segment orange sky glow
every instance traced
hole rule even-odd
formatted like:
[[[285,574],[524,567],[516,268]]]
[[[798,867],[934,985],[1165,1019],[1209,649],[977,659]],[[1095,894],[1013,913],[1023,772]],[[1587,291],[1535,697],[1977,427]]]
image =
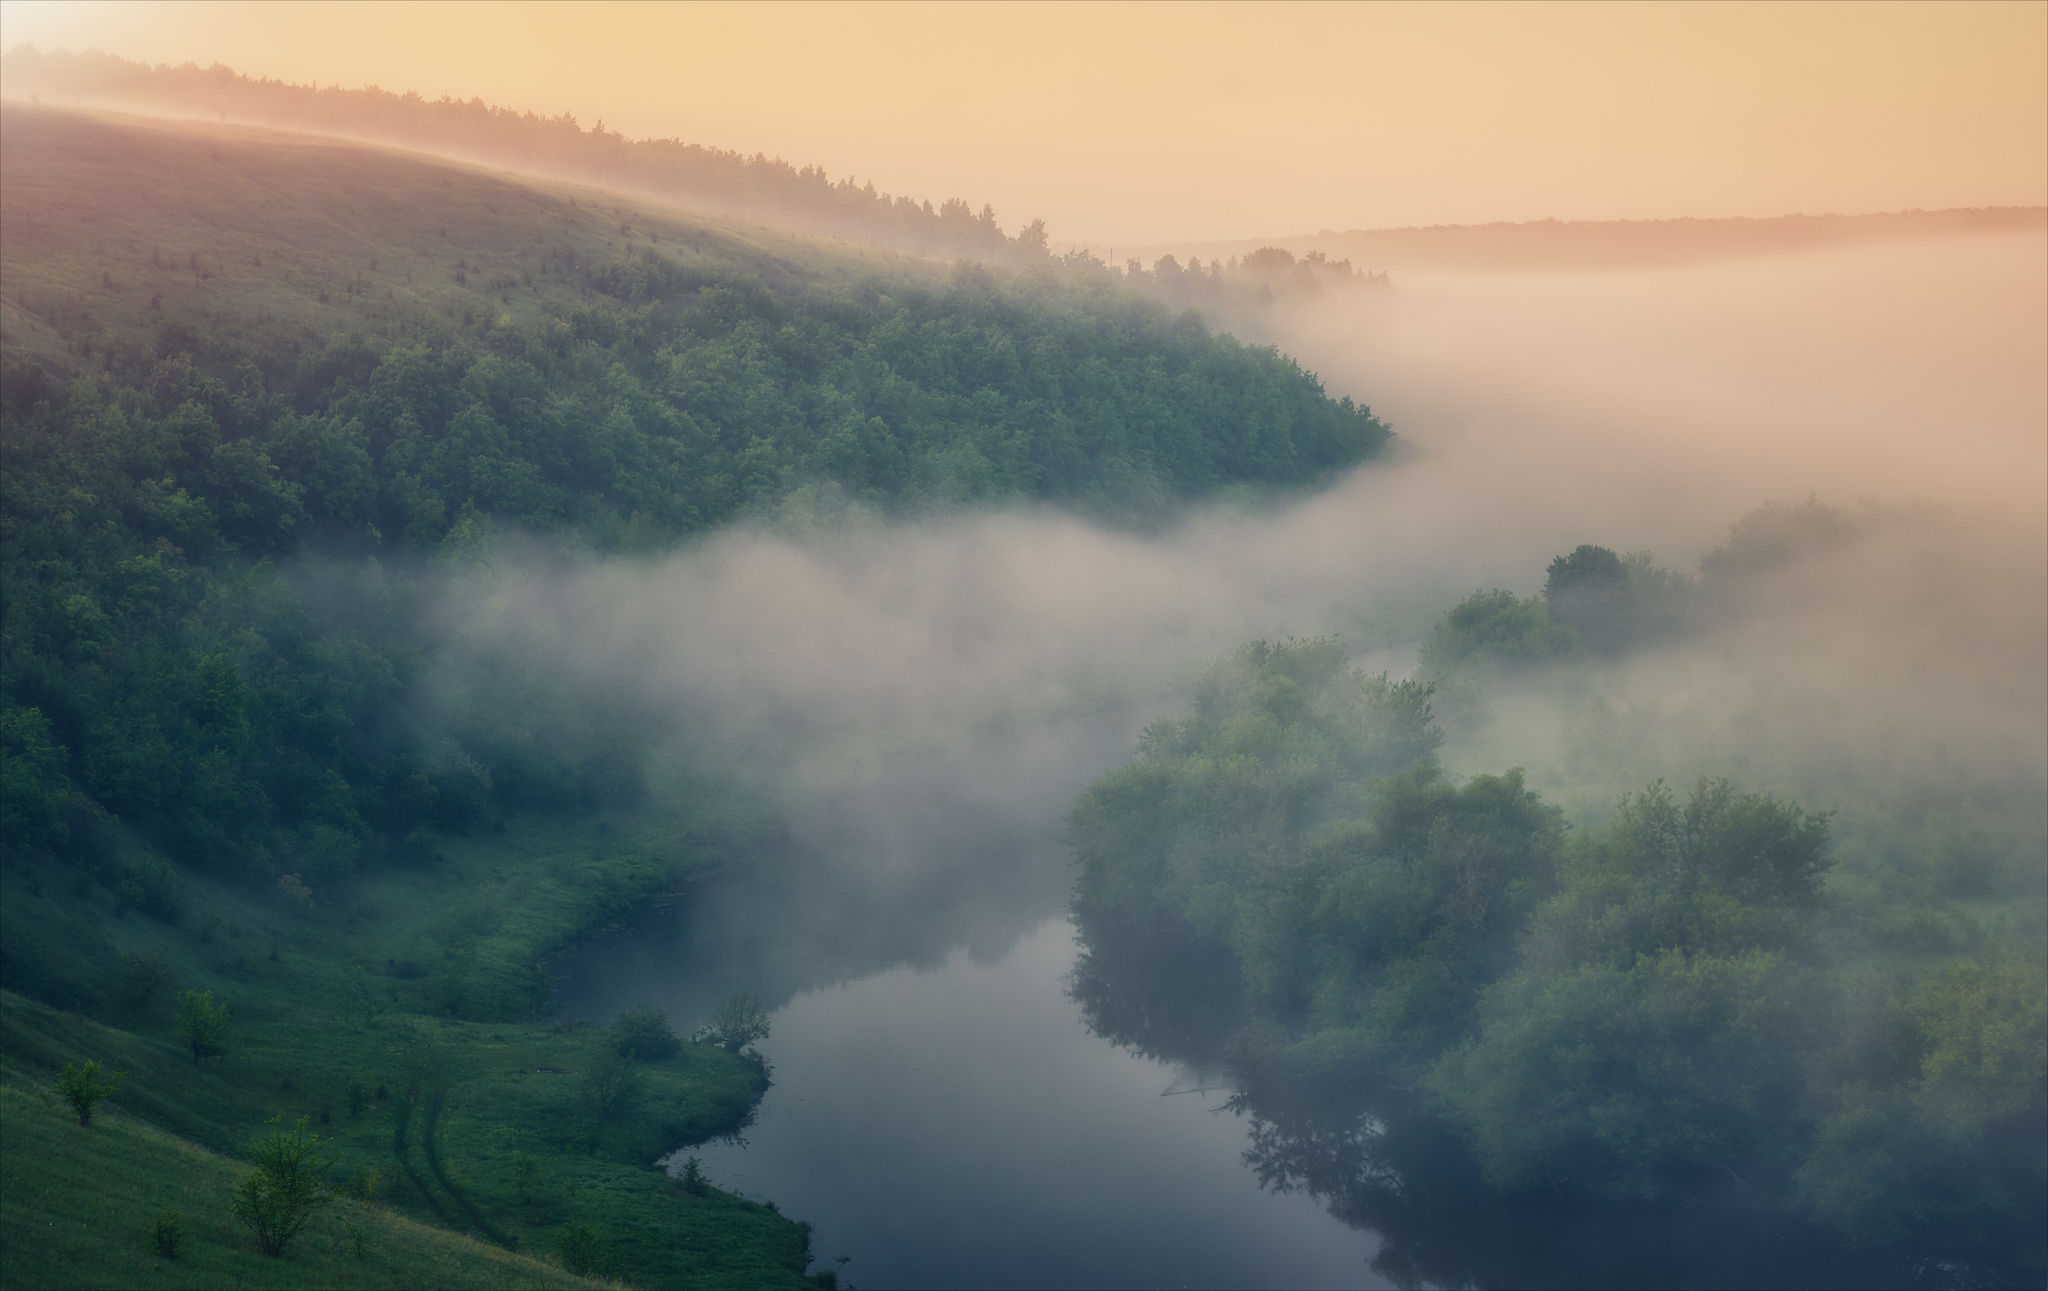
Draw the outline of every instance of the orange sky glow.
[[[0,1],[0,44],[101,50],[149,62],[219,61],[253,75],[450,95],[597,122],[633,137],[666,136],[815,163],[902,194],[993,203],[1006,228],[1043,216],[1057,242],[1121,245],[1416,224],[1870,211],[2048,202],[2048,3],[1859,4],[851,5],[63,3]]]

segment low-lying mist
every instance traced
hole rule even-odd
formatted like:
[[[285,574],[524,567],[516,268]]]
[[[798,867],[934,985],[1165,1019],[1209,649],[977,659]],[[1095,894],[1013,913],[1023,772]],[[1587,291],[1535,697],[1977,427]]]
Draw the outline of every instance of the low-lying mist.
[[[1249,639],[1336,633],[1368,671],[1407,672],[1419,641],[1453,603],[1483,586],[1533,594],[1551,557],[1590,542],[1687,570],[1764,499],[1920,506],[1877,538],[1787,574],[1733,619],[1600,678],[1614,746],[1587,762],[1588,730],[1505,708],[1452,730],[1446,761],[1464,775],[1524,761],[1582,819],[1648,776],[1726,773],[1777,793],[1840,795],[1844,776],[1799,773],[1827,751],[1870,783],[2041,790],[2048,777],[2043,548],[2048,483],[2048,249],[2039,237],[2002,235],[1643,273],[1403,277],[1392,292],[1311,304],[1274,321],[1281,347],[1395,425],[1397,450],[1313,495],[1273,505],[1213,505],[1152,536],[1106,530],[1060,514],[1012,511],[886,523],[859,512],[792,507],[784,521],[727,531],[657,561],[577,561],[510,540],[440,608],[447,647],[422,712],[450,714],[495,702],[487,679],[514,662],[595,703],[624,706],[669,735],[646,771],[650,791],[708,777],[766,797],[787,824],[791,881],[768,912],[807,966],[847,953],[827,977],[968,943],[977,956],[997,953],[1065,902],[1062,817],[1081,787],[1126,759],[1147,722],[1180,713],[1194,672]],[[1541,774],[1573,755],[1577,771]]]

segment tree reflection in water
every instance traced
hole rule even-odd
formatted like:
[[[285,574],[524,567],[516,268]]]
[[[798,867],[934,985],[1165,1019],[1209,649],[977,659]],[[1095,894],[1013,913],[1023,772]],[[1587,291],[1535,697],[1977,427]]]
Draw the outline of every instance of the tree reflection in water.
[[[1895,1252],[1857,1251],[1791,1213],[1755,1203],[1742,1179],[1699,1180],[1672,1202],[1619,1202],[1589,1195],[1562,1179],[1528,1192],[1502,1193],[1485,1186],[1468,1148],[1449,1125],[1429,1113],[1419,1093],[1337,1059],[1318,1070],[1285,1069],[1255,1061],[1263,1037],[1242,1005],[1238,972],[1230,954],[1180,928],[1136,929],[1082,912],[1076,918],[1082,949],[1068,986],[1096,1035],[1151,1058],[1226,1078],[1238,1091],[1226,1106],[1249,1123],[1245,1163],[1269,1191],[1309,1193],[1343,1222],[1378,1233],[1383,1243],[1371,1270],[1400,1287],[1767,1287],[1888,1286],[1966,1287],[1980,1284],[1975,1271],[1952,1263],[1902,1258]]]

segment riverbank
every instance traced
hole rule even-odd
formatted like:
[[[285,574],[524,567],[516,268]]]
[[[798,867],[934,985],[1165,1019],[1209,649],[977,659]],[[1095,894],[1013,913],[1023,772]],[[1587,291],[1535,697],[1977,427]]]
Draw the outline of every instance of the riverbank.
[[[590,1235],[567,1262],[641,1286],[804,1286],[809,1229],[764,1205],[709,1189],[686,1195],[652,1161],[671,1150],[743,1128],[769,1084],[764,1063],[708,1045],[684,1044],[673,1058],[633,1061],[622,1078],[600,1028],[545,1023],[543,955],[723,859],[693,822],[669,816],[522,816],[471,836],[417,840],[418,855],[360,878],[334,903],[303,883],[261,892],[181,871],[167,917],[151,917],[60,862],[15,856],[1,873],[0,1082],[21,1095],[8,1120],[10,1230],[42,1213],[15,1198],[45,1197],[44,1208],[101,1234],[43,1272],[68,1285],[121,1285],[148,1235],[122,1210],[67,1216],[70,1179],[105,1149],[100,1121],[67,1140],[33,1119],[58,1069],[93,1058],[128,1077],[108,1105],[136,1136],[165,1131],[183,1144],[136,1174],[137,1202],[186,1207],[193,1238],[225,1260],[240,1230],[209,1194],[182,1181],[189,1171],[240,1173],[231,1159],[272,1116],[304,1117],[332,1142],[336,1183],[422,1242],[443,1231],[561,1264],[566,1233]],[[227,1052],[198,1064],[176,1041],[176,1001],[185,990],[209,991],[233,1019]],[[389,1252],[321,1272],[323,1285],[390,1285]],[[46,1282],[24,1264],[35,1244],[8,1232],[6,1283]],[[468,1268],[448,1247],[424,1271]],[[284,1262],[312,1260],[318,1228]],[[485,1263],[477,1277],[502,1283],[502,1270]]]

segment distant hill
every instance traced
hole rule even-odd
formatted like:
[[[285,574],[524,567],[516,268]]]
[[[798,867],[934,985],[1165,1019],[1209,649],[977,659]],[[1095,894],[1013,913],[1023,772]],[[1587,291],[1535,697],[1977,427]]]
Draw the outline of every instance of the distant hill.
[[[1160,255],[1198,256],[1213,260],[1244,255],[1264,245],[1349,259],[1372,269],[1429,266],[1487,271],[1541,270],[1574,271],[1671,267],[1758,256],[1787,254],[1847,246],[1983,233],[2048,232],[2048,207],[1990,207],[1852,215],[1793,215],[1759,218],[1523,222],[1319,232],[1275,239],[1170,244],[1141,249],[1137,254],[1149,261]]]
[[[1014,251],[1040,255],[1046,243],[1042,224],[1034,221],[1015,238],[1006,237],[986,203],[978,212],[957,196],[938,205],[828,177],[824,169],[672,139],[629,140],[599,123],[586,131],[571,115],[545,117],[496,106],[380,89],[303,86],[242,75],[221,64],[147,65],[98,52],[40,51],[24,44],[0,56],[0,92],[9,98],[301,130],[390,145],[651,196],[685,205],[923,255],[998,261]]]

